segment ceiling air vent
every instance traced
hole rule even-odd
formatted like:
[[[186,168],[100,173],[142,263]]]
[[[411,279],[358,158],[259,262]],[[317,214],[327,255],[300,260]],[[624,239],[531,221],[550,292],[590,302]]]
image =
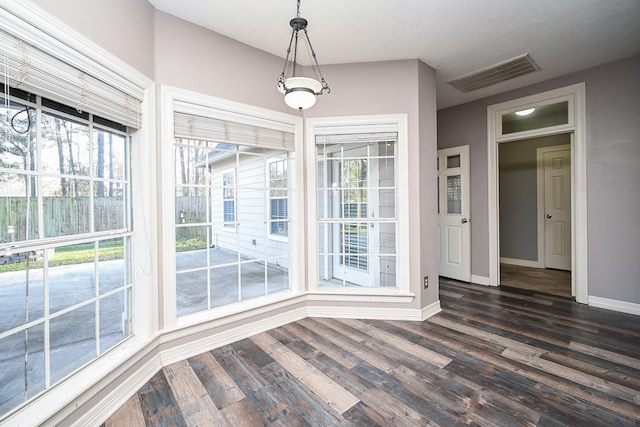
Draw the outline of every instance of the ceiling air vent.
[[[527,53],[484,69],[452,80],[448,82],[453,87],[465,93],[482,88],[527,74],[540,70],[540,69],[530,57]]]

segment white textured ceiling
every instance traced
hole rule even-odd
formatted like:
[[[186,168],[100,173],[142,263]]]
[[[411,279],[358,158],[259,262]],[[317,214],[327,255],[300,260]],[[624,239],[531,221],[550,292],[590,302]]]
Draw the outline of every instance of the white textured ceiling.
[[[301,0],[300,15],[309,21],[308,31],[320,64],[333,64],[418,58],[437,70],[437,108],[444,108],[528,85],[572,72],[640,54],[640,0],[325,0]],[[291,31],[288,22],[296,13],[296,0],[147,0],[156,8],[262,50],[284,57]],[[540,67],[540,71],[489,87],[465,94],[449,86],[447,81],[499,63],[527,52]],[[331,76],[325,73],[326,80],[331,84]]]

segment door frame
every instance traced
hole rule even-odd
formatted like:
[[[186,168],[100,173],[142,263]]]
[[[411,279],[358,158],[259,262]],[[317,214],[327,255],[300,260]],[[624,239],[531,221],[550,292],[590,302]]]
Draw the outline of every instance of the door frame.
[[[499,215],[498,160],[498,144],[502,142],[515,141],[535,137],[569,132],[573,134],[571,145],[571,157],[572,171],[571,175],[572,235],[571,249],[572,253],[572,292],[579,303],[588,304],[587,235],[587,209],[586,114],[585,83],[581,83],[488,106],[487,116],[488,190],[489,250],[489,285],[498,287],[500,283]],[[541,105],[568,100],[569,106],[568,124],[503,135],[501,127],[501,118],[503,114]]]

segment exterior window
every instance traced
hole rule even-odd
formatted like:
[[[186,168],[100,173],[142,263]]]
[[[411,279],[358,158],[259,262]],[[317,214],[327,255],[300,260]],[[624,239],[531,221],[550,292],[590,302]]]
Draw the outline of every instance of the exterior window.
[[[223,216],[224,226],[230,228],[235,228],[236,216],[235,180],[235,171],[225,172],[222,176],[223,194]]]
[[[397,133],[393,132],[381,133],[333,135],[316,135],[318,237],[318,279],[321,286],[396,288],[397,243],[396,180]]]
[[[269,163],[270,197],[270,215],[269,219],[270,223],[270,232],[271,236],[287,237],[288,233],[288,171],[287,160],[274,160]]]
[[[0,374],[0,417],[55,384],[115,346],[132,334],[131,298],[132,294],[129,150],[130,141],[123,126],[41,97],[12,88],[9,100],[1,96],[0,117],[1,134],[0,139],[0,297],[3,312],[0,318],[0,357],[3,367]]]
[[[178,316],[210,310],[289,290],[289,246],[286,239],[273,240],[271,231],[275,230],[286,235],[288,222],[287,207],[289,184],[286,173],[289,158],[286,151],[176,137],[175,147],[176,174],[176,291]]]

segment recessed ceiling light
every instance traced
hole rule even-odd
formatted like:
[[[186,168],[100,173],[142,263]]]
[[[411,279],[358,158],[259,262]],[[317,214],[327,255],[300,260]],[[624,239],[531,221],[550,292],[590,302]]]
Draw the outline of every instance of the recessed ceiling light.
[[[535,108],[530,108],[528,109],[527,109],[515,112],[516,115],[521,116],[526,116],[532,114],[535,110]]]

